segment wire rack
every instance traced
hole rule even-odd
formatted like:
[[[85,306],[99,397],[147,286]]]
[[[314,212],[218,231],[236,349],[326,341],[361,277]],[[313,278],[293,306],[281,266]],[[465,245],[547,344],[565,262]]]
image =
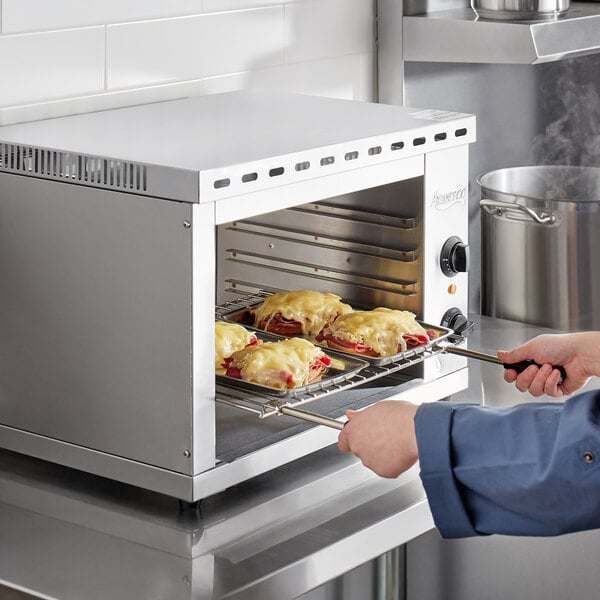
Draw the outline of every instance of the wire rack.
[[[217,401],[256,414],[261,418],[287,413],[285,409],[297,407],[391,375],[414,365],[419,364],[424,360],[444,352],[444,348],[436,345],[411,348],[403,353],[396,361],[381,365],[368,364],[357,372],[348,377],[339,379],[335,378],[312,384],[299,390],[287,390],[283,397],[278,393],[270,394],[244,389],[233,380],[226,384],[222,382],[217,384]],[[217,319],[223,319],[229,312],[245,309],[261,302],[272,293],[264,290],[258,290],[217,306],[215,314]],[[312,415],[321,419],[320,415]]]

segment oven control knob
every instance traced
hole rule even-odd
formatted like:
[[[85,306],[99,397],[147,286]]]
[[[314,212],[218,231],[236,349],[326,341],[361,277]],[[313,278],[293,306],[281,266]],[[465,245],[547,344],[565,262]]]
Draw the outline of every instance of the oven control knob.
[[[456,236],[452,236],[445,241],[440,254],[440,266],[443,273],[448,277],[452,277],[461,272],[468,272],[470,260],[469,246]]]
[[[442,326],[453,330],[456,335],[466,339],[474,328],[474,322],[468,320],[459,308],[453,307],[446,311],[443,316],[441,322]]]

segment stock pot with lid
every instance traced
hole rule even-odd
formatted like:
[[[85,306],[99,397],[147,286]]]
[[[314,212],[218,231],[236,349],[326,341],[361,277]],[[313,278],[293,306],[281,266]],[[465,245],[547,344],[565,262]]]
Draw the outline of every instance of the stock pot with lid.
[[[600,168],[567,166],[523,166],[496,170],[482,175],[477,180],[481,188],[481,220],[482,268],[481,307],[482,314],[566,330],[600,329]]]

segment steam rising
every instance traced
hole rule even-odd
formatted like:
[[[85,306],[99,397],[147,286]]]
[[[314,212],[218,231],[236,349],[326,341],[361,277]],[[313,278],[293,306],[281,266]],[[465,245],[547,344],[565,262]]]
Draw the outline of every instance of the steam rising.
[[[541,88],[544,113],[556,118],[547,125],[544,133],[536,136],[533,141],[529,159],[530,164],[543,165],[558,165],[576,167],[600,167],[600,99],[596,86],[596,77],[598,62],[596,57],[560,61],[549,66],[553,71],[550,77],[543,77],[544,83]],[[546,185],[545,197],[549,199],[600,199],[600,171],[583,169],[559,169]]]

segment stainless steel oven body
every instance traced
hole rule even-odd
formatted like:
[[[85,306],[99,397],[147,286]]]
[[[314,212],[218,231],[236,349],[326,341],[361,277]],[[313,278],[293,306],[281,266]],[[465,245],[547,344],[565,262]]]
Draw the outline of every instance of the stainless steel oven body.
[[[276,416],[262,419],[214,401],[227,393],[216,389],[213,363],[215,310],[258,290],[309,288],[337,292],[348,302],[363,306],[383,305],[412,310],[422,321],[438,324],[449,308],[467,311],[467,272],[444,274],[439,259],[449,237],[468,242],[468,144],[476,138],[474,116],[264,92],[241,92],[168,102],[0,128],[0,443],[2,447],[192,501],[202,498],[336,441],[336,431]],[[362,406],[383,397],[401,397],[421,401],[437,400],[468,385],[464,358],[440,354],[387,378],[332,395],[312,408],[340,418],[348,406]]]

